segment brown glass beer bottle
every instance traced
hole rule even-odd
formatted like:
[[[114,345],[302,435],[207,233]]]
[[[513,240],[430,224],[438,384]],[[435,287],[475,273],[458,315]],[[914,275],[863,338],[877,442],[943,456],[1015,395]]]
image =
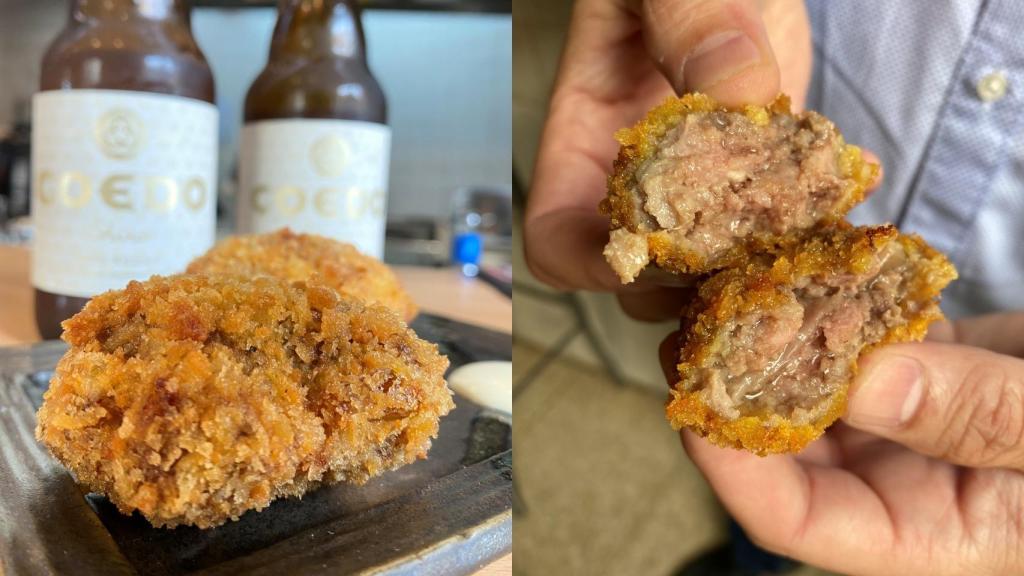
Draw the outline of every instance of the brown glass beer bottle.
[[[281,0],[267,65],[247,93],[239,159],[239,225],[245,231],[264,232],[287,226],[296,231],[316,233],[352,243],[365,253],[378,257],[383,256],[390,143],[390,130],[386,125],[386,105],[383,92],[367,66],[364,38],[357,3],[350,0]]]
[[[52,43],[42,62],[40,90],[33,98],[32,213],[34,228],[32,268],[37,326],[44,339],[60,336],[60,322],[78,311],[90,296],[151,275],[181,272],[192,258],[206,250],[214,241],[217,146],[217,119],[212,72],[191,33],[188,6],[181,0],[72,0],[67,25]]]

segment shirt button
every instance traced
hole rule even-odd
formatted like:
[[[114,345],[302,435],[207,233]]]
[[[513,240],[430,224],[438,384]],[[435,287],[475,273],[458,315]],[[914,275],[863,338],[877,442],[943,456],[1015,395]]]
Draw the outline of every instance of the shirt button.
[[[1004,73],[1000,71],[996,71],[983,76],[978,83],[976,87],[977,94],[980,99],[985,102],[995,102],[1002,99],[1006,94],[1008,86],[1008,82]]]

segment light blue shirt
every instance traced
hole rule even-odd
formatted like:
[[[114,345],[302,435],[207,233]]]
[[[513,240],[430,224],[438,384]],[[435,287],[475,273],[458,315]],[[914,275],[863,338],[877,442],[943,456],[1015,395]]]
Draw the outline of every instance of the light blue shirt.
[[[950,256],[961,277],[944,292],[943,309],[952,317],[1011,309],[1024,309],[1024,35],[1024,0],[807,0],[814,44],[814,73],[806,105],[833,119],[849,142],[868,148],[880,156],[885,170],[884,181],[870,199],[851,213],[850,220],[859,224],[893,222],[903,231],[920,233],[927,241]]]

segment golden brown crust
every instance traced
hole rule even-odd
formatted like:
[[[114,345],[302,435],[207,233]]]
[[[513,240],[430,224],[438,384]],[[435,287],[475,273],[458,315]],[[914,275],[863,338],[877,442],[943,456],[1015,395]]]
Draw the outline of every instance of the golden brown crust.
[[[708,96],[698,93],[689,93],[680,98],[671,98],[649,111],[645,117],[632,127],[619,130],[615,135],[621,147],[608,180],[608,196],[601,202],[600,211],[610,217],[611,231],[623,228],[646,238],[649,261],[663,269],[677,274],[701,274],[731,266],[743,260],[749,249],[741,244],[709,261],[672,238],[670,231],[651,228],[648,223],[638,220],[636,208],[636,171],[654,156],[663,137],[688,115],[718,110],[725,111],[736,111],[718,103]],[[864,198],[865,191],[877,178],[880,167],[864,160],[859,147],[843,143],[837,159],[842,176],[850,182],[843,200],[822,223],[839,222],[847,212]],[[769,106],[747,105],[741,111],[756,125],[763,126],[768,124],[772,115],[792,114],[788,95],[780,94]],[[771,243],[780,239],[774,234],[761,234],[750,237],[753,242]]]
[[[862,274],[875,264],[877,254],[889,242],[899,242],[916,272],[901,304],[906,322],[887,331],[880,341],[862,349],[860,356],[881,345],[922,339],[930,323],[942,318],[937,302],[940,291],[956,277],[956,271],[946,258],[915,235],[902,235],[891,225],[869,228],[855,228],[842,224],[806,237],[789,236],[769,245],[762,245],[742,264],[714,275],[700,286],[697,297],[686,312],[684,319],[685,341],[681,347],[678,367],[679,380],[672,391],[665,411],[674,429],[688,427],[718,445],[745,449],[760,455],[785,452],[797,452],[822,434],[845,410],[846,387],[831,397],[827,410],[814,423],[797,425],[779,414],[761,414],[729,419],[715,412],[705,401],[699,390],[690,392],[687,387],[695,381],[702,369],[711,367],[722,346],[719,329],[730,320],[746,313],[771,310],[784,303],[786,291],[800,278],[841,274]],[[857,371],[854,358],[851,373]]]
[[[773,414],[758,416],[745,416],[731,420],[722,417],[708,407],[699,395],[673,390],[668,405],[668,415],[674,429],[689,428],[718,446],[744,449],[760,456],[782,453],[798,453],[813,441],[821,436],[824,430],[842,415],[846,406],[846,389],[833,396],[828,410],[817,423],[806,425],[796,425],[784,417]]]
[[[334,290],[322,285],[291,284],[273,277],[246,278],[211,275],[183,275],[130,283],[127,288],[92,298],[83,311],[64,323],[64,339],[72,346],[59,363],[38,415],[37,437],[91,490],[104,492],[125,514],[137,509],[156,526],[216,526],[251,509],[263,509],[276,497],[298,495],[322,482],[346,481],[361,483],[373,476],[425,457],[441,417],[454,406],[443,376],[448,363],[435,346],[419,339],[389,308],[340,299]]]
[[[381,304],[394,310],[408,322],[416,316],[417,308],[409,295],[404,291],[392,270],[381,262],[360,252],[352,245],[316,235],[292,233],[288,228],[266,234],[233,236],[219,243],[189,265],[188,273],[235,274],[244,276],[267,275],[274,276],[290,281],[303,281],[314,280],[332,287],[343,296],[356,298],[364,302]]]

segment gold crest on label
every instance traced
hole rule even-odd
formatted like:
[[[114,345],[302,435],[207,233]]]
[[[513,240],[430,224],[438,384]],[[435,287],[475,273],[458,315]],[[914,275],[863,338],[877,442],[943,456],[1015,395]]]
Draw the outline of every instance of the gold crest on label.
[[[95,128],[95,136],[96,142],[103,154],[112,159],[125,160],[130,159],[136,155],[143,145],[145,138],[145,127],[139,116],[130,110],[122,108],[113,108],[102,115],[97,122]]]
[[[334,135],[326,135],[317,139],[310,148],[310,160],[317,173],[323,177],[338,177],[343,174],[345,167],[349,160],[350,150],[348,142],[340,136]]]

